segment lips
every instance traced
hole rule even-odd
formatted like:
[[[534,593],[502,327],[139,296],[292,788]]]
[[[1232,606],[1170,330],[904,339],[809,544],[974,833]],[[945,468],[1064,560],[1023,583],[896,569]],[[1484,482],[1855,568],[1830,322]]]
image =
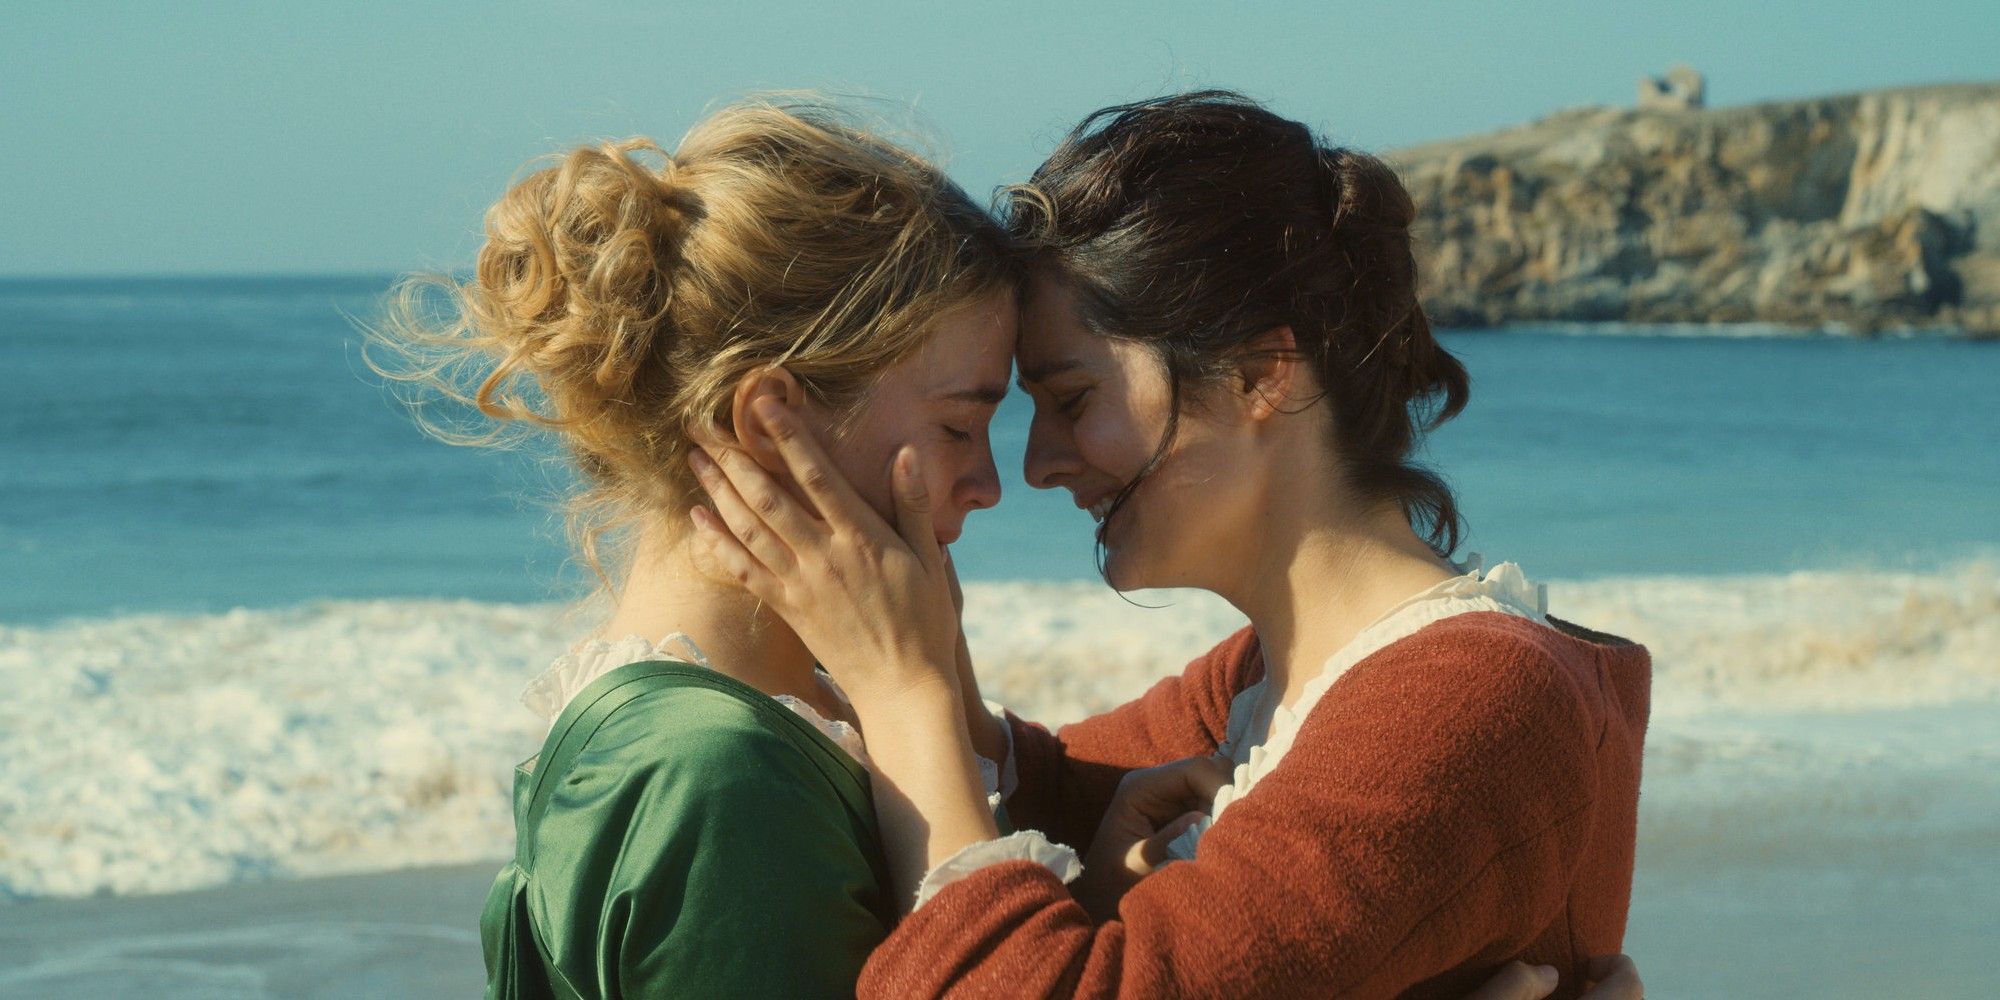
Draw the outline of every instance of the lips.
[[[1075,500],[1078,507],[1088,512],[1095,522],[1102,523],[1110,511],[1116,499],[1116,492],[1106,492],[1087,500],[1082,496],[1077,496]]]

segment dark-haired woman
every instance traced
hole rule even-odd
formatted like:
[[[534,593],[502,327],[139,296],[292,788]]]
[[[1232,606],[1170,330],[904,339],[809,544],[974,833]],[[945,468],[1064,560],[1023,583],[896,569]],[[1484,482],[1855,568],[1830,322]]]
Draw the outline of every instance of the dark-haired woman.
[[[892,530],[858,501],[792,417],[761,413],[806,504],[747,462],[705,470],[716,516],[695,514],[724,563],[786,619],[848,692],[869,743],[886,850],[917,905],[869,962],[862,995],[1459,996],[1510,958],[1557,966],[1567,997],[1604,973],[1588,957],[1619,950],[1629,897],[1650,664],[1643,648],[1555,620],[1515,565],[1466,572],[1448,559],[1460,536],[1457,505],[1441,479],[1410,461],[1419,432],[1457,413],[1468,397],[1465,370],[1435,341],[1417,301],[1407,192],[1379,160],[1320,144],[1308,130],[1233,94],[1201,93],[1106,110],[1087,120],[1013,198],[1011,225],[1037,252],[1016,361],[1036,407],[1026,467],[1034,486],[1067,488],[1098,520],[1106,576],[1115,588],[1200,587],[1222,595],[1250,618],[1246,627],[1131,704],[1052,733],[1010,717],[1001,725],[965,709],[953,654],[958,628],[919,475],[899,478],[900,524]],[[1082,880],[997,832],[973,767],[973,748],[1011,738],[1018,779],[1011,819],[1089,853]]]

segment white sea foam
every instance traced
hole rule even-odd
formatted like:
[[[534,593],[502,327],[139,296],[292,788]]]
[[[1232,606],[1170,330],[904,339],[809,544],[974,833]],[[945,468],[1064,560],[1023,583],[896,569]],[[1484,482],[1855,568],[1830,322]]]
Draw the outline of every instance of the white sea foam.
[[[510,766],[534,751],[544,727],[515,700],[524,681],[585,629],[580,617],[555,607],[437,601],[347,601],[206,616],[137,615],[0,631],[0,898],[160,892],[237,881],[505,857],[511,846]],[[1655,693],[1642,858],[1664,858],[1711,835],[1717,824],[1788,822],[1817,836],[1988,836],[2000,818],[2000,752],[1991,745],[2000,706],[2000,574],[1988,563],[1931,573],[1818,572],[1779,576],[1621,579],[1551,585],[1554,614],[1645,642],[1656,655]],[[1057,724],[1122,702],[1241,625],[1241,616],[1209,596],[1139,594],[1140,608],[1094,584],[969,584],[967,626],[987,693],[1031,717]]]

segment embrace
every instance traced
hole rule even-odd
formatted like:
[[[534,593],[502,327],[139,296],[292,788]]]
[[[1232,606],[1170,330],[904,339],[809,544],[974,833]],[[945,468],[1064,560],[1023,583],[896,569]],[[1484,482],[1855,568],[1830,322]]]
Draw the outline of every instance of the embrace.
[[[1454,564],[1462,518],[1445,480],[1411,460],[1421,436],[1465,407],[1470,383],[1418,306],[1409,196],[1389,167],[1231,93],[1199,92],[1106,109],[1089,117],[989,214],[931,165],[826,105],[745,101],[710,115],[670,153],[645,140],[580,148],[515,184],[490,211],[474,276],[415,278],[375,336],[403,362],[384,370],[473,404],[496,426],[555,434],[580,473],[571,513],[581,555],[611,591],[609,618],[531,684],[522,699],[551,723],[545,745],[515,773],[516,856],[495,881],[481,922],[490,996],[1545,997],[1639,998],[1637,972],[1622,958],[1651,667],[1643,647],[1556,619],[1518,566]],[[1196,587],[1221,595],[1251,622],[1128,704],[1052,732],[980,698],[948,547],[1001,492],[987,427],[1014,376],[1035,405],[1024,471],[1030,487],[1067,489],[1095,520],[1101,571],[1113,589]]]

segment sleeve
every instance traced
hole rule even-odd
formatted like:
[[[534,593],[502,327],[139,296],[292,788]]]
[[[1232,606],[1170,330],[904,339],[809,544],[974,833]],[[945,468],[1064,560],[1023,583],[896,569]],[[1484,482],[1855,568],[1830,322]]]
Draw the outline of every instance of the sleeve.
[[[1038,830],[1022,830],[968,845],[927,872],[915,892],[915,906],[920,908],[945,887],[986,867],[1010,861],[1023,860],[1045,867],[1066,885],[1081,875],[1082,867],[1076,852],[1066,845],[1052,843]]]
[[[1235,693],[1261,677],[1263,660],[1254,634],[1247,626],[1188,664],[1181,674],[1162,679],[1138,699],[1110,711],[1061,728],[1056,734],[1007,712],[1017,787],[1007,801],[1009,815],[1018,828],[1039,830],[1085,854],[1120,780],[1129,771],[1214,752],[1226,736],[1230,704]]]
[[[859,826],[816,763],[736,699],[706,691],[680,689],[671,695],[704,701],[698,712],[676,712],[674,719],[700,718],[698,726],[674,726],[664,735],[656,717],[630,712],[595,735],[556,793],[541,827],[533,860],[540,928],[559,940],[553,965],[566,978],[588,977],[584,996],[849,996],[865,957],[887,931],[870,902],[880,889],[861,844],[874,833]]]
[[[1016,862],[989,867],[943,889],[929,905],[908,917],[873,956],[860,984],[862,997],[984,995],[1095,997],[1300,995],[1386,997],[1450,972],[1469,989],[1475,973],[1524,949],[1562,910],[1588,827],[1590,737],[1581,695],[1563,674],[1527,649],[1487,649],[1481,661],[1422,655],[1359,666],[1320,703],[1282,762],[1216,820],[1192,861],[1171,863],[1143,880],[1121,902],[1118,918],[1095,927],[1060,882],[1043,867]]]

